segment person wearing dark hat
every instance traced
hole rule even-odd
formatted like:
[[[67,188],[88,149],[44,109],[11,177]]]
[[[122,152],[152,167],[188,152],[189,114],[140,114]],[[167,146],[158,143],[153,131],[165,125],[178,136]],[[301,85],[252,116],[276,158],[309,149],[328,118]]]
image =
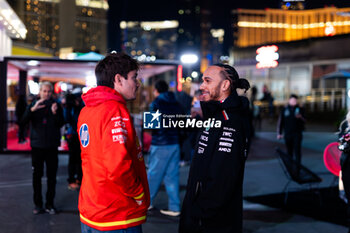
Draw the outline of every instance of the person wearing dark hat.
[[[204,120],[213,119],[221,121],[222,125],[218,128],[212,128],[208,127],[201,130],[195,150],[190,169],[186,192],[181,212],[179,228],[179,233],[213,232],[217,233],[224,232],[242,232],[242,199],[243,179],[245,163],[247,156],[247,144],[250,132],[249,113],[249,102],[247,98],[242,96],[238,96],[236,89],[238,88],[248,90],[250,86],[248,81],[244,79],[240,79],[235,69],[228,65],[218,64],[209,67],[203,74],[203,82],[200,87],[202,94],[200,97],[201,101],[201,106]]]

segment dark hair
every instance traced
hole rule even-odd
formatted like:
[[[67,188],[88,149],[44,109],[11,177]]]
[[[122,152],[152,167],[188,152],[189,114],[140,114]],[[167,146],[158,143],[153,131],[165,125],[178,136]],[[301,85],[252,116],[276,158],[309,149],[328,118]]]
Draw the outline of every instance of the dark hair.
[[[250,86],[249,82],[245,79],[239,78],[239,76],[237,72],[232,66],[225,64],[219,64],[221,63],[213,65],[215,66],[223,68],[223,72],[222,70],[220,73],[224,79],[226,79],[230,80],[231,86],[230,84],[231,90],[231,94],[236,88],[245,89],[246,92],[250,87]]]
[[[114,78],[116,74],[119,74],[126,79],[129,72],[134,70],[138,70],[139,69],[139,65],[137,61],[126,54],[122,52],[118,53],[113,53],[109,54],[102,60],[96,65],[95,72],[96,77],[98,86],[105,86],[109,87],[114,88]]]
[[[155,84],[155,88],[158,92],[159,93],[167,92],[169,88],[168,84],[163,80],[158,80]]]
[[[298,96],[295,94],[291,94],[289,98],[289,99],[293,98],[298,99]]]

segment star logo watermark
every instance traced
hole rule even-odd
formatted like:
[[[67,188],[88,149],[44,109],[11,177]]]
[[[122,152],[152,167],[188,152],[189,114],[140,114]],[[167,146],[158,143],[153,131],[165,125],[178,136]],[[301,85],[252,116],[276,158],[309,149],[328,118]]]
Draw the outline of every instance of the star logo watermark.
[[[158,109],[156,112],[144,112],[144,116],[143,125],[145,129],[160,129],[161,127],[161,114]]]

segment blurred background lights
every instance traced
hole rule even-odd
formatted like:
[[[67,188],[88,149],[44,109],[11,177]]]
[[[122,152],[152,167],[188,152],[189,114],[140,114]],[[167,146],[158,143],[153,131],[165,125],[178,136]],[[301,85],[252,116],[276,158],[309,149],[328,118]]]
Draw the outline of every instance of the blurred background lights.
[[[89,87],[96,87],[97,85],[96,77],[93,75],[89,75],[85,77],[86,81],[86,86]]]
[[[39,64],[39,62],[35,60],[31,60],[27,62],[27,65],[30,66],[38,66]]]
[[[38,83],[33,81],[34,80],[29,80],[28,83],[29,90],[31,94],[36,95],[40,94],[39,93],[39,85]]]
[[[198,60],[198,56],[195,54],[185,54],[183,55],[182,55],[180,59],[182,63],[187,64],[195,64]]]
[[[197,78],[198,76],[198,72],[194,71],[191,73],[192,78]]]

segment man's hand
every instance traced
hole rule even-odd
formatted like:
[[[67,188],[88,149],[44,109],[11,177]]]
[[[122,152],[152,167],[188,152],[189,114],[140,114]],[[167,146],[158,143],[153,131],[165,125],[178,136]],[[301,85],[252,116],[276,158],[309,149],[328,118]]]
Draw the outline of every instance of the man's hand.
[[[283,138],[283,135],[282,134],[278,134],[277,137],[278,141],[279,140]]]
[[[46,107],[44,106],[46,105],[42,104],[45,100],[46,99],[41,99],[39,100],[38,100],[30,110],[32,111],[30,112],[34,112],[40,109]]]
[[[53,103],[51,106],[51,110],[54,116],[57,112],[57,108],[58,109],[57,103]]]

